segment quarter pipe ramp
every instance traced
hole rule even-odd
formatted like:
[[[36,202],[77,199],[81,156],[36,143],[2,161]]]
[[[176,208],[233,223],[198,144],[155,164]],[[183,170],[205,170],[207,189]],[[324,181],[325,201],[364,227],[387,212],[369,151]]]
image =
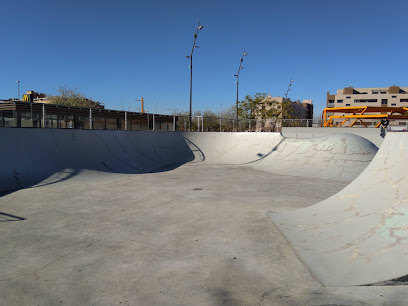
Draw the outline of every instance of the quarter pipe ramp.
[[[313,274],[326,286],[345,286],[371,284],[383,281],[395,279],[406,275],[408,271],[406,264],[408,253],[408,147],[408,133],[388,133],[381,147],[372,162],[357,179],[337,194],[322,202],[307,208],[281,213],[269,213],[271,218],[288,240],[300,258],[310,269]]]

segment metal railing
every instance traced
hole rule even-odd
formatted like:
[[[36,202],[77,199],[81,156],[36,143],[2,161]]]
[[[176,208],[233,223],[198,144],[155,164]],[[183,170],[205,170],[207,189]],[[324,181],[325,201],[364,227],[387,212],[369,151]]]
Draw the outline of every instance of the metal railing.
[[[320,122],[315,122],[311,119],[239,119],[237,123],[235,118],[208,117],[198,116],[193,116],[191,120],[191,126],[190,123],[190,118],[187,116],[177,116],[176,129],[178,131],[188,131],[191,127],[191,131],[208,132],[281,132],[282,127],[310,127],[320,125]]]
[[[48,113],[43,105],[41,111],[0,111],[0,127],[50,128],[63,129],[88,129],[99,130],[103,129],[112,130],[135,130],[142,131],[146,130],[159,131],[188,131],[211,132],[281,132],[283,127],[307,127],[320,126],[320,122],[315,122],[310,119],[239,119],[237,123],[235,118],[228,117],[194,116],[191,117],[191,122],[189,116],[172,116],[162,117],[162,115],[148,114],[137,114],[128,112],[124,112],[114,117],[105,117],[98,112],[89,109],[81,115]]]

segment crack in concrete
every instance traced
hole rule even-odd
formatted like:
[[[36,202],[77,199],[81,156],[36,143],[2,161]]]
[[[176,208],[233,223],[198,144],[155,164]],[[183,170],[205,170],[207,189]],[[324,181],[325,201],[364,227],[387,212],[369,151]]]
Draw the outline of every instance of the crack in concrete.
[[[0,279],[0,281],[6,281],[15,279],[19,278],[23,276],[31,275],[32,273],[36,278],[36,282],[40,278],[37,274],[38,272],[43,270],[45,269],[52,264],[74,253],[85,249],[93,245],[94,244],[90,243],[88,245],[82,248],[75,250],[72,251],[66,254],[61,256],[54,260],[48,263],[39,269],[36,270],[32,272],[26,273],[19,275],[10,278]],[[81,244],[83,243],[80,243],[77,245]]]

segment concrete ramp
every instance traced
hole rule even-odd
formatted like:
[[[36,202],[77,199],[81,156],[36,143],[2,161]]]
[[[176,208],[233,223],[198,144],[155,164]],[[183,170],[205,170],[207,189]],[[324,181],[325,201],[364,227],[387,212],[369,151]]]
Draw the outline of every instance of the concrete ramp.
[[[0,155],[0,192],[19,189],[29,187],[50,178],[53,183],[76,176],[81,173],[81,177],[85,177],[84,170],[90,170],[94,172],[99,172],[135,174],[147,173],[167,170],[193,160],[194,156],[182,135],[178,133],[133,132],[119,131],[35,129],[3,128],[0,131],[1,146]]]
[[[367,167],[377,152],[378,148],[368,140],[359,136],[350,134],[341,134],[325,135],[317,138],[303,139],[287,138],[278,133],[185,133],[184,135],[188,140],[191,150],[196,152],[194,162],[202,162],[206,164],[239,165],[246,165],[261,170],[281,174],[304,177],[330,179],[346,181],[352,181]]]
[[[399,278],[408,274],[408,267],[406,263],[408,254],[408,133],[388,133],[382,145],[374,159],[361,175],[339,193],[324,201],[313,206],[299,210],[281,213],[269,213],[271,218],[288,240],[300,258],[324,286],[345,286],[371,284],[388,280]]]
[[[81,178],[86,178],[85,172],[100,172],[137,174],[161,171],[167,171],[186,163],[192,165],[199,164],[236,165],[252,167],[260,170],[295,176],[351,181],[364,170],[377,152],[377,147],[367,140],[359,136],[348,134],[327,135],[311,139],[296,139],[286,138],[277,133],[207,133],[149,132],[90,130],[19,129],[1,128],[0,135],[2,146],[0,153],[0,192],[9,191],[29,187],[39,183],[55,183],[81,174]]]

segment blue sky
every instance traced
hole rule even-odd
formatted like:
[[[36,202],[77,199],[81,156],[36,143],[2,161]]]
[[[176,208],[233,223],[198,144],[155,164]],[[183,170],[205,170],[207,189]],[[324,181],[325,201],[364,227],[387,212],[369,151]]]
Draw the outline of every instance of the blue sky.
[[[258,92],[270,93],[274,96],[284,96],[291,76],[294,81],[289,97],[293,99],[312,99],[315,105],[315,113],[321,112],[325,104],[326,94],[351,84],[355,87],[387,87],[393,84],[408,86],[407,65],[408,47],[406,17],[408,1],[298,1],[221,1],[126,1],[60,0],[38,1],[1,1],[2,22],[0,33],[2,45],[0,53],[0,98],[17,97],[17,80],[21,81],[21,92],[33,90],[55,95],[58,86],[66,85],[80,90],[87,96],[104,103],[107,108],[118,109],[126,109],[137,110],[136,98],[144,97],[147,111],[155,112],[155,101],[161,114],[175,109],[187,111],[189,107],[189,61],[185,56],[190,53],[196,26],[199,20],[204,26],[197,39],[198,48],[194,54],[193,97],[193,110],[219,110],[235,103],[236,95],[235,77],[243,49],[248,51],[240,77],[240,99]]]

